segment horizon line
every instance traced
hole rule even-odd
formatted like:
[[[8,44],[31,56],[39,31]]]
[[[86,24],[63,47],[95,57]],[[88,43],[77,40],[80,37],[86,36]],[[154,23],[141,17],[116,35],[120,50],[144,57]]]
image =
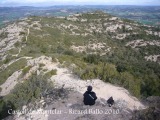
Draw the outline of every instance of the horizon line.
[[[3,5],[1,6],[0,4],[0,7],[47,7],[60,6],[160,6],[160,5],[147,5],[149,4],[143,5],[138,5],[134,4],[136,5],[132,4],[134,5],[126,4],[108,4],[104,5],[103,3],[103,5],[101,4],[93,5],[95,4],[91,5],[87,4],[86,5],[82,5],[74,4],[76,5],[70,4],[67,5],[63,4],[58,4],[56,5],[41,5],[43,6],[39,5]]]

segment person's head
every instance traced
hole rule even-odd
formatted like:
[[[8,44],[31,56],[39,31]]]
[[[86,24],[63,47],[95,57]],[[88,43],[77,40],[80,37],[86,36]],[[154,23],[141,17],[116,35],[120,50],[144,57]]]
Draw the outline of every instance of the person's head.
[[[92,86],[88,86],[87,91],[91,92],[92,90]]]

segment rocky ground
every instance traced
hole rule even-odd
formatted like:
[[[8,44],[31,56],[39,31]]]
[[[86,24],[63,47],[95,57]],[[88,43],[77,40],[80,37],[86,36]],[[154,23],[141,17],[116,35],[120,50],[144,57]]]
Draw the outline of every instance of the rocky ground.
[[[58,63],[51,62],[52,60],[53,59],[43,56],[40,57],[35,59],[28,60],[28,66],[29,64],[34,66],[36,71],[38,68],[38,64],[42,63],[44,64],[43,69],[47,69],[49,70],[56,69],[57,71],[57,75],[52,76],[50,80],[54,82],[55,86],[60,89],[51,91],[44,96],[41,101],[38,102],[36,108],[32,106],[34,109],[30,113],[23,115],[18,115],[14,116],[14,119],[19,120],[31,119],[31,118],[35,120],[43,120],[47,119],[52,120],[59,120],[57,119],[66,120],[70,119],[77,120],[83,119],[96,120],[103,120],[108,119],[113,120],[111,119],[127,120],[128,118],[132,118],[132,112],[135,110],[141,110],[145,108],[146,108],[138,99],[130,95],[128,91],[126,89],[119,87],[117,87],[108,83],[105,83],[100,80],[97,79],[84,81],[73,75],[71,71],[70,71],[66,68],[60,67],[62,66]],[[85,92],[88,85],[92,85],[93,87],[93,91],[95,91],[97,95],[98,99],[95,106],[85,106],[83,103],[83,93]],[[115,105],[111,108],[107,106],[106,100],[112,96],[115,101]],[[24,106],[22,110],[24,110],[29,108],[28,106]],[[36,114],[37,112],[38,110],[41,114]],[[54,112],[52,113],[45,113],[50,111]]]
[[[48,120],[59,120],[57,119],[66,120],[70,120],[68,119],[75,120],[102,120],[111,119],[109,120],[115,119],[119,119],[124,120],[132,117],[131,112],[132,111],[128,110],[124,107],[124,109],[118,106],[119,104],[117,103],[113,106],[112,107],[108,107],[107,103],[106,105],[106,100],[102,99],[98,99],[95,105],[93,106],[85,106],[82,101],[83,101],[83,96],[81,93],[77,92],[71,92],[68,96],[68,98],[60,100],[51,105],[48,106],[46,110],[57,110],[57,114],[49,114],[48,116]],[[59,114],[58,115],[58,110],[62,112]]]
[[[141,120],[139,119],[148,120],[159,120],[160,106],[160,98],[158,97],[149,97],[142,102],[149,106],[150,107],[146,109],[136,110],[131,110],[126,107],[125,101],[115,101],[114,105],[110,108],[106,102],[106,100],[101,98],[96,100],[96,104],[92,106],[87,106],[83,104],[83,96],[81,93],[67,89],[61,88],[58,89],[55,89],[46,94],[46,96],[41,101],[36,103],[35,105],[25,106],[23,107],[23,111],[24,111],[30,108],[37,108],[29,113],[24,115],[9,116],[6,120],[35,120],[116,120],[114,119],[121,120]]]
[[[99,99],[97,100],[95,105],[91,106],[85,106],[83,103],[83,96],[81,93],[74,91],[70,91],[65,94],[65,89],[59,89],[62,90],[59,94],[60,95],[58,99],[56,101],[55,99],[54,93],[50,93],[50,95],[42,101],[41,102],[40,108],[36,110],[34,110],[30,113],[23,115],[18,116],[18,115],[7,118],[7,120],[13,119],[20,120],[27,120],[31,119],[36,120],[70,120],[68,119],[75,120],[107,120],[105,119],[114,120],[116,119],[121,120],[127,120],[132,118],[132,111],[125,107],[125,106],[122,102],[118,101],[116,101],[114,105],[111,107],[108,106],[105,99]],[[27,107],[23,107],[23,110],[27,109]],[[51,101],[50,103],[49,101],[50,99]],[[48,103],[44,103],[47,102],[48,101]],[[54,98],[54,102],[53,100]]]

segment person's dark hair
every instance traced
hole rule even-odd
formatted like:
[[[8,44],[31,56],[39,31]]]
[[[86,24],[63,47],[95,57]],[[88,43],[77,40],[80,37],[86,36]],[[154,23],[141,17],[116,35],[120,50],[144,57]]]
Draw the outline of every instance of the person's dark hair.
[[[87,91],[91,92],[92,90],[92,86],[88,86]]]

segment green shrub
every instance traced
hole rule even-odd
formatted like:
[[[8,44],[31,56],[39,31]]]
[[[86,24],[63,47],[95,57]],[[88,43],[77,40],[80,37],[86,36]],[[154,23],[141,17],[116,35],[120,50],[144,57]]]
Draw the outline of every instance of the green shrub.
[[[63,47],[59,46],[58,45],[56,52],[60,54],[62,54],[65,50]]]
[[[8,116],[9,115],[8,112],[9,109],[14,109],[14,107],[12,103],[4,101],[2,97],[0,100],[0,118],[1,120]]]
[[[96,74],[94,72],[95,68],[89,67],[87,67],[82,73],[80,77],[82,78],[80,79],[86,79],[84,80],[88,79],[92,79],[97,78]]]
[[[141,86],[140,81],[139,79],[135,79],[134,76],[127,72],[125,72],[121,74],[120,79],[122,86],[130,91],[134,96],[139,97],[140,95],[140,84]]]
[[[44,93],[53,90],[54,87],[52,82],[50,82],[47,80],[49,79],[44,76],[40,75],[32,74],[32,75],[29,79],[22,82],[16,85],[13,90],[12,90],[10,94],[6,95],[5,97],[0,99],[0,119],[2,119],[8,116],[8,111],[10,109],[14,110],[19,109],[19,111],[22,107],[23,106],[28,104],[29,103],[33,103],[38,99],[40,99],[40,97],[45,95],[47,93]]]
[[[18,41],[13,45],[16,47],[20,47],[21,43]]]
[[[29,66],[25,67],[22,71],[23,76],[24,75],[29,72],[29,71],[32,67],[33,66]]]
[[[125,72],[127,70],[125,64],[121,63],[119,63],[116,68],[118,72]]]
[[[2,32],[0,35],[1,40],[2,39],[7,38],[9,33],[7,32]]]
[[[53,77],[51,76],[58,74],[56,72],[58,71],[55,69],[53,70],[52,70],[46,73],[45,76],[48,78]]]
[[[13,48],[9,50],[9,53],[12,54],[18,54],[19,50],[18,48]]]
[[[67,50],[63,52],[65,53],[63,54],[68,55],[74,55],[74,52],[69,50]]]
[[[50,71],[51,75],[56,75],[57,70],[55,69]]]
[[[90,66],[83,69],[75,67],[77,68],[74,69],[74,73],[80,77],[80,78],[85,80],[88,79],[93,79],[98,78],[106,82],[107,82],[121,86],[129,90],[134,96],[139,97],[140,95],[140,81],[139,79],[135,79],[134,76],[127,72],[125,72],[119,73],[117,70],[115,65],[107,63],[103,63],[101,62],[96,65],[91,64],[87,65]]]
[[[12,56],[10,55],[8,55],[3,62],[5,63],[3,64],[6,64],[10,62],[12,58]]]
[[[25,35],[25,32],[21,31],[20,31],[19,35]]]
[[[26,41],[26,37],[23,37],[21,40],[24,45]]]
[[[37,24],[33,24],[33,27],[38,27],[38,25]]]
[[[44,46],[41,47],[41,52],[43,53],[47,53],[48,49],[48,47]]]
[[[100,60],[100,56],[98,55],[92,54],[87,55],[85,58],[84,56],[84,61],[89,62],[87,63],[92,63],[97,64]]]
[[[41,63],[40,62],[39,67],[42,67],[46,65],[42,63]]]
[[[108,81],[112,78],[117,77],[118,72],[116,70],[115,66],[111,64],[108,64],[100,63],[96,65],[88,65],[89,67],[81,69],[78,70],[83,70],[82,72],[78,72],[82,74],[79,76],[83,79],[89,79],[98,78],[103,80],[107,82],[111,82],[113,81]]]
[[[22,58],[24,59],[21,59],[13,63],[6,68],[2,71],[0,73],[0,79],[1,77],[0,81],[0,85],[4,83],[7,79],[7,78],[13,74],[14,72],[19,70],[25,67],[27,63],[26,59]]]
[[[4,98],[6,102],[9,102],[13,104],[15,108],[16,109],[20,109],[23,105],[27,105],[28,103],[33,102],[37,99],[39,99],[41,95],[43,95],[46,90],[49,90],[53,88],[53,83],[48,81],[48,80],[45,76],[33,74],[30,78],[22,83],[17,84],[12,92]]]
[[[52,57],[52,62],[57,62],[56,58],[53,56]]]
[[[65,61],[67,62],[71,61],[70,62],[72,61],[73,63],[72,58],[73,57],[66,55],[61,55],[63,56],[58,56],[58,59],[61,64]]]

